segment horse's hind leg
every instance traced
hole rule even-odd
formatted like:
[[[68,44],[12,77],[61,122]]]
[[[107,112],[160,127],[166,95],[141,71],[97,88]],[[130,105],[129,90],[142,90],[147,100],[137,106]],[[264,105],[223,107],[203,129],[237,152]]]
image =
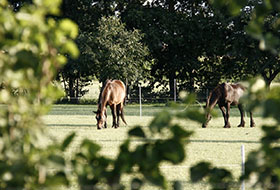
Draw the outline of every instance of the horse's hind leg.
[[[252,112],[250,112],[250,127],[255,127],[255,123],[253,119]]]
[[[118,104],[116,107],[117,118],[116,127],[117,129],[119,126],[119,120],[121,112],[121,104]]]
[[[225,125],[224,128],[230,128],[231,127],[230,124],[229,120],[230,110],[230,103],[227,103],[225,117],[224,116],[225,121]]]
[[[240,127],[244,127],[245,125],[244,116],[244,112],[242,104],[238,104],[238,108],[240,112],[241,120],[239,125],[237,126]]]
[[[224,125],[225,123],[224,128],[228,128],[228,120],[226,112],[226,108],[224,106],[220,106],[219,104],[219,107],[222,113],[224,120]]]
[[[127,125],[127,124],[124,118],[124,104],[122,103],[120,103],[120,108],[119,112],[120,110],[120,115],[123,122]]]
[[[116,108],[116,104],[115,106],[114,104],[110,106],[112,114],[113,119],[113,123],[112,128],[114,128],[115,127],[116,129],[116,114],[117,116],[116,111],[117,113]]]

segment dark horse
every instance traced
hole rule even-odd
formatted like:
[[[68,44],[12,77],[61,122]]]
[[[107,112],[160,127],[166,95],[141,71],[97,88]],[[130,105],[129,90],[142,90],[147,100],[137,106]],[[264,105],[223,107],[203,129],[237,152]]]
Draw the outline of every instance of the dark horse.
[[[96,113],[97,127],[99,129],[103,128],[101,127],[107,128],[107,122],[106,124],[107,115],[106,110],[108,105],[110,106],[113,118],[113,123],[112,127],[117,128],[119,127],[119,117],[120,115],[122,119],[125,124],[126,124],[126,122],[124,118],[124,114],[123,110],[125,102],[126,94],[126,88],[123,82],[119,80],[107,80],[101,89],[98,102],[98,109],[95,113]]]
[[[207,125],[211,118],[210,112],[214,107],[217,103],[221,110],[224,118],[224,124],[225,122],[224,128],[230,128],[229,116],[230,110],[230,106],[233,105],[237,105],[239,109],[241,116],[241,121],[238,127],[244,127],[245,125],[244,116],[244,112],[242,104],[239,101],[240,97],[244,94],[245,88],[240,84],[235,84],[224,83],[220,84],[216,87],[214,89],[210,94],[207,100],[206,105],[206,119],[205,123],[203,123],[202,127],[206,129]],[[254,127],[255,125],[252,115],[251,111],[250,113],[250,127]]]

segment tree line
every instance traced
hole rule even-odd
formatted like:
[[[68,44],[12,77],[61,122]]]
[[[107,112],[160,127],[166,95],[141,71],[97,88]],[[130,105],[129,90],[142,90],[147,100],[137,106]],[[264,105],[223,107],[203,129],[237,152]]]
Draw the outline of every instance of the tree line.
[[[48,112],[52,103],[62,95],[61,91],[51,82],[69,58],[78,58],[79,52],[74,40],[78,35],[78,26],[69,19],[56,20],[53,16],[59,13],[60,0],[36,0],[34,4],[20,9],[21,3],[14,3],[12,7],[4,0],[0,0],[0,82],[5,85],[0,92],[0,140],[1,144],[0,149],[0,189],[57,189],[69,187],[74,177],[81,190],[90,189],[125,189],[120,178],[124,175],[134,175],[133,179],[130,181],[131,189],[141,189],[147,181],[163,189],[169,189],[166,179],[159,169],[161,162],[175,164],[181,163],[186,155],[185,150],[186,142],[193,132],[187,131],[178,124],[171,122],[172,118],[181,119],[189,119],[202,123],[204,119],[204,113],[192,106],[178,113],[165,111],[158,114],[144,131],[140,125],[129,130],[127,139],[121,144],[119,153],[115,160],[99,154],[101,147],[92,141],[84,139],[77,151],[71,154],[70,160],[65,158],[65,152],[76,134],[70,134],[60,142],[55,141],[47,136],[43,126],[42,116]],[[280,87],[274,87],[269,91],[258,84],[259,78],[250,82],[247,98],[249,110],[262,109],[262,118],[274,118],[275,122],[262,126],[263,134],[260,147],[249,153],[246,162],[245,174],[234,180],[232,173],[226,169],[216,167],[208,162],[201,162],[191,168],[190,172],[192,182],[206,181],[212,185],[211,189],[231,189],[231,184],[237,184],[244,180],[250,182],[254,181],[253,188],[270,189],[279,189],[280,185],[279,163],[280,115]],[[277,36],[280,23],[276,16],[271,30],[266,30],[272,13],[280,11],[280,4],[278,0],[260,1],[251,12],[253,13],[243,34],[247,33],[256,39],[255,44],[262,49],[268,49],[274,55],[279,54],[279,40]],[[237,18],[243,14],[243,7],[250,9],[246,5],[247,1],[240,1],[216,0],[213,5]],[[142,141],[159,135],[163,138],[139,144],[137,147],[131,147],[131,140],[136,138]],[[190,95],[185,98],[185,104],[193,104],[196,96]],[[170,188],[177,189],[183,188],[179,181],[175,181]],[[39,142],[46,138],[51,141],[47,146],[41,146]],[[108,54],[109,58],[113,56],[104,49],[99,50]],[[164,6],[163,1],[159,1],[159,5]],[[118,21],[115,17],[108,20]],[[100,36],[100,42],[105,39]],[[223,56],[219,58],[221,64]],[[105,16],[104,22],[108,21]],[[18,12],[13,12],[11,8]],[[134,32],[137,37],[138,32]],[[227,55],[232,58],[231,54]]]
[[[164,86],[168,95],[173,96],[174,92],[173,80],[177,80],[179,90],[195,91],[202,88],[211,88],[222,81],[236,81],[245,80],[257,75],[262,76],[268,87],[280,71],[278,54],[265,50],[264,44],[258,43],[261,37],[249,35],[251,31],[256,31],[260,30],[249,21],[254,17],[253,11],[260,1],[254,0],[247,1],[240,6],[241,13],[237,15],[230,14],[228,10],[211,4],[208,0],[189,1],[175,0],[155,0],[151,1],[141,0],[126,1],[120,0],[105,1],[101,0],[94,1],[74,0],[63,0],[61,7],[61,13],[56,19],[69,18],[79,25],[79,35],[75,41],[80,51],[79,59],[69,59],[65,67],[60,70],[57,80],[63,83],[68,97],[80,97],[86,92],[83,87],[89,84],[94,78],[102,82],[109,78],[114,78],[126,81],[131,88],[139,81],[147,81],[149,84],[145,92],[150,94],[157,83]],[[264,20],[263,30],[267,32],[272,31],[280,14],[273,10]],[[9,0],[15,6],[15,11],[26,4],[33,3],[29,0]],[[278,41],[271,37],[265,45],[270,46]]]

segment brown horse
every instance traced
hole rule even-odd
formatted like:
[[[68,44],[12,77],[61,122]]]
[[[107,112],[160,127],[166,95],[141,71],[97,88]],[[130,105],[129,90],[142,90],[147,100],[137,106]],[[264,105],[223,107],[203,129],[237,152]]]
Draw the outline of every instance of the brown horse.
[[[244,112],[242,104],[239,101],[240,97],[244,94],[245,88],[240,84],[235,84],[224,83],[220,84],[216,87],[214,89],[210,94],[207,100],[206,105],[206,119],[205,123],[203,123],[202,127],[206,129],[207,125],[211,118],[210,112],[214,107],[217,103],[221,110],[224,118],[224,124],[225,122],[224,128],[230,128],[229,116],[230,111],[230,107],[231,105],[236,106],[238,106],[241,116],[241,121],[238,127],[244,127],[245,125],[244,116]],[[251,111],[250,113],[250,127],[254,127],[255,125],[252,115]]]
[[[107,115],[106,110],[108,105],[110,106],[113,118],[113,123],[112,127],[117,128],[119,127],[119,117],[120,115],[122,119],[125,124],[126,124],[126,122],[124,118],[124,114],[123,110],[125,102],[126,92],[126,88],[123,82],[119,80],[107,80],[101,89],[98,102],[98,109],[95,113],[96,113],[97,127],[97,129],[101,129],[102,127],[107,128],[107,122],[106,124]]]

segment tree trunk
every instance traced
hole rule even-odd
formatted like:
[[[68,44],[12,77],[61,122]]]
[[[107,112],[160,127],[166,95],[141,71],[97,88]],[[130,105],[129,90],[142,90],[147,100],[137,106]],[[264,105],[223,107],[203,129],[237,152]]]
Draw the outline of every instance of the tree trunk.
[[[66,79],[63,74],[62,72],[61,74],[63,82],[64,88],[65,93],[67,93],[67,90]]]
[[[68,91],[69,89],[70,103],[76,103],[75,92],[75,86],[74,82],[75,84],[75,79],[71,78],[69,78],[69,87]]]
[[[174,90],[175,90],[174,86],[174,82],[175,78],[174,75],[170,75],[169,78],[169,85],[170,91],[169,95],[170,93],[170,98],[173,99],[174,99]]]
[[[276,77],[279,73],[280,71],[280,69],[273,70],[271,69],[270,68],[269,72],[265,72],[265,71],[261,73],[262,76],[265,82],[268,89],[269,89],[272,82]]]
[[[79,89],[79,78],[77,78],[76,81],[76,97],[75,95],[76,103],[80,102],[79,101],[79,94],[80,96]]]
[[[194,93],[195,91],[195,79],[194,81],[195,75],[195,70],[192,70],[191,74],[190,72],[190,76],[189,89],[191,93]]]
[[[168,8],[170,12],[174,12],[175,10],[175,1],[173,0],[168,0]]]

